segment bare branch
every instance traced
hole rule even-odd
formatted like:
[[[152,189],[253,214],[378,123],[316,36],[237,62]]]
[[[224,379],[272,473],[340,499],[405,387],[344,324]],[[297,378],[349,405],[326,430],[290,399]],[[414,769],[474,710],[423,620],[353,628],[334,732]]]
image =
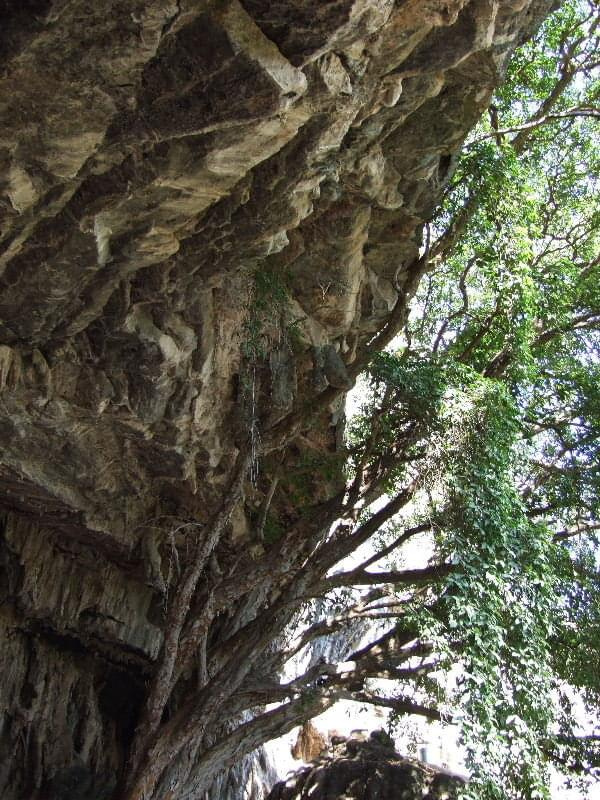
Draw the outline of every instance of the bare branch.
[[[530,131],[534,129],[558,120],[567,119],[573,119],[579,117],[600,118],[600,109],[593,107],[587,107],[583,106],[566,110],[562,112],[554,112],[527,122],[522,124],[496,130],[489,134],[485,134],[470,142],[466,149],[468,149],[483,141],[510,133]]]
[[[448,723],[449,721],[439,710],[414,701],[406,697],[388,697],[375,694],[371,692],[364,691],[355,694],[353,699],[359,702],[364,702],[372,705],[389,708],[399,714],[421,716],[432,721],[443,721]]]
[[[221,508],[206,527],[205,536],[198,541],[194,555],[187,567],[170,606],[165,630],[163,646],[141,718],[137,728],[130,754],[130,769],[134,774],[139,767],[150,738],[158,727],[172,687],[175,665],[179,650],[181,632],[199,579],[213,550],[218,542],[241,496],[243,483],[246,477],[250,463],[249,448],[244,448],[238,455],[231,482],[223,500]]]
[[[365,570],[370,566],[388,555],[396,549],[400,547],[415,535],[431,530],[432,526],[431,521],[405,530],[387,546],[378,551],[359,565],[358,569]]]
[[[441,580],[456,570],[456,566],[451,564],[436,564],[420,569],[398,570],[375,572],[369,572],[359,568],[346,572],[335,574],[320,582],[320,586],[325,591],[344,586],[390,584],[406,586],[419,585]]]
[[[553,540],[556,542],[563,541],[569,539],[599,530],[600,530],[600,523],[597,523],[578,521],[573,528],[569,528],[556,532],[553,536]]]
[[[315,569],[313,574],[323,575],[329,569],[356,549],[365,542],[402,508],[410,501],[417,489],[417,482],[413,481],[380,509],[376,512],[363,523],[349,532],[347,525],[339,526],[330,539],[322,545],[315,557]]]

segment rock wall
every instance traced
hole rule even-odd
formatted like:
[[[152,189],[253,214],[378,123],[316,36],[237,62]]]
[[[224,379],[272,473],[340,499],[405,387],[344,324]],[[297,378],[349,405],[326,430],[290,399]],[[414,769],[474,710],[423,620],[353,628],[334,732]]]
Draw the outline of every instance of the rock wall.
[[[276,458],[284,459],[285,473],[304,475],[314,453],[336,455],[343,425],[343,392],[351,385],[370,341],[414,291],[423,228],[450,176],[464,136],[486,106],[512,49],[535,29],[552,5],[551,0],[276,0],[5,0],[0,9],[0,666],[0,793],[5,799],[109,797],[122,766],[142,699],[161,645],[166,606],[185,560],[191,533],[210,519],[227,486],[236,455],[250,434],[261,471],[248,484],[210,568],[213,579],[240,574],[264,555],[269,532],[259,520]],[[282,480],[275,509],[280,526],[296,516],[303,495]],[[339,472],[327,483],[308,472],[302,492],[325,497],[339,485]],[[261,365],[249,374],[242,365],[250,350]]]

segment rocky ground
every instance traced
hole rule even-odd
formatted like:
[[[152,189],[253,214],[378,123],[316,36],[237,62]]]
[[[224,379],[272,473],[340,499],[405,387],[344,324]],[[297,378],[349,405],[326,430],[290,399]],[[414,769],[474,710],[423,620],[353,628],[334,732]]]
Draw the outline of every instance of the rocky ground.
[[[464,780],[450,772],[427,766],[417,761],[400,756],[395,750],[393,743],[383,731],[375,731],[368,737],[335,738],[330,748],[326,750],[311,764],[286,781],[275,785],[267,800],[299,800],[308,796],[313,800],[412,800],[451,800],[457,797]]]

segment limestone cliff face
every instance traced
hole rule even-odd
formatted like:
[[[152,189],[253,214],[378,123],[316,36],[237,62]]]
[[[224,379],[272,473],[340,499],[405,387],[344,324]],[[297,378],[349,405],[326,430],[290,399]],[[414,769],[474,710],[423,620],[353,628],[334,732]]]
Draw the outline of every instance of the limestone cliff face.
[[[463,783],[460,777],[440,769],[427,766],[411,759],[404,758],[395,751],[393,745],[382,732],[374,732],[368,740],[338,738],[327,753],[323,754],[310,765],[301,770],[286,781],[275,785],[267,800],[298,800],[309,796],[313,800],[331,800],[339,798],[346,800],[441,800],[455,800]]]
[[[236,457],[250,437],[254,467],[260,457],[260,473],[246,483],[194,598],[196,611],[208,602],[205,586],[223,581],[232,607],[219,611],[213,641],[229,619],[240,625],[243,576],[263,558],[269,532],[260,516],[276,464],[301,471],[314,452],[335,454],[340,442],[343,399],[377,333],[404,309],[416,284],[423,223],[430,217],[467,132],[487,104],[512,49],[535,29],[552,5],[551,0],[242,0],[5,0],[0,9],[0,668],[0,794],[4,799],[110,797],[161,647],[169,599],[187,561],[190,538],[212,517],[229,482]],[[199,742],[155,797],[186,797],[201,780],[189,765],[203,744]],[[294,518],[298,501],[284,481],[276,503],[281,525]],[[337,485],[332,484],[304,487],[325,497]],[[255,604],[269,591],[254,586]]]

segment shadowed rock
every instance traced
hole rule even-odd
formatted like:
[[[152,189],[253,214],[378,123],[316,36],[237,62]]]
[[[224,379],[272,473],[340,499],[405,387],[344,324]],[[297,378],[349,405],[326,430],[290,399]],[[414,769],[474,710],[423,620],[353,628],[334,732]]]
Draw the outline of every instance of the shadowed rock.
[[[417,761],[400,756],[395,750],[393,744],[382,731],[372,733],[369,739],[351,738],[336,738],[328,752],[284,782],[276,784],[267,800],[299,800],[308,796],[313,800],[454,800],[464,782],[462,778],[446,771],[428,766]]]

